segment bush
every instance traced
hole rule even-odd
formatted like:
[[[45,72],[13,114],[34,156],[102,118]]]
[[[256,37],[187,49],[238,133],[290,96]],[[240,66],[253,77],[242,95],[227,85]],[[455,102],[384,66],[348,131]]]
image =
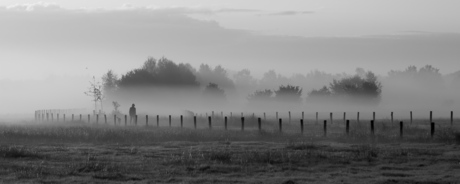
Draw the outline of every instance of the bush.
[[[281,85],[278,90],[275,91],[275,99],[278,101],[292,103],[301,103],[302,99],[301,100],[302,90],[299,86],[295,86],[287,85],[288,86]]]
[[[369,104],[376,105],[380,102],[381,98],[382,86],[373,72],[367,72],[364,77],[357,75],[339,80],[335,80],[331,83],[329,89],[325,86],[319,90],[313,90],[308,94],[307,101],[319,101],[324,102],[324,100],[338,100],[343,102],[347,102],[361,104]]]

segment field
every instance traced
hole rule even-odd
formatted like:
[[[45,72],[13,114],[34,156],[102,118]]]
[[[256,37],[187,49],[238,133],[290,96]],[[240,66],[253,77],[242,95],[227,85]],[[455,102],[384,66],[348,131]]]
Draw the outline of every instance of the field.
[[[0,183],[7,183],[197,183],[405,183],[460,183],[460,134],[456,125],[451,127],[447,120],[437,120],[435,136],[431,138],[429,125],[424,120],[416,120],[413,125],[404,125],[404,138],[400,137],[399,127],[386,120],[375,122],[375,135],[370,134],[368,123],[351,122],[349,135],[345,134],[345,125],[338,121],[333,124],[328,124],[328,131],[325,138],[322,123],[317,125],[312,121],[306,121],[304,135],[300,134],[299,123],[283,123],[283,132],[279,133],[278,122],[264,122],[262,131],[258,130],[257,121],[248,119],[245,125],[245,130],[241,131],[239,122],[233,119],[229,123],[229,130],[225,131],[221,121],[214,122],[210,131],[206,120],[199,121],[197,130],[188,122],[184,124],[184,128],[179,128],[176,119],[171,128],[163,120],[160,127],[140,125],[136,126],[131,125],[89,124],[83,122],[25,123],[1,123],[0,128]]]

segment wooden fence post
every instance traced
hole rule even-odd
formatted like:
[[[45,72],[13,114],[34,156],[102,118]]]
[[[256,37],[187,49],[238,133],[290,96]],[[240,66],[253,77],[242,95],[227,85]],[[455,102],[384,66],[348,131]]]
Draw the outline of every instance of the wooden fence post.
[[[157,127],[159,127],[159,115],[156,116],[157,123]],[[196,115],[195,118],[196,120]]]
[[[400,138],[403,138],[403,121],[400,121]]]
[[[106,114],[104,114],[104,119],[106,125],[107,123],[107,118]]]
[[[357,112],[357,122],[359,125],[360,121],[360,112]]]
[[[136,126],[137,126],[138,120],[138,115],[135,115],[135,121],[134,119],[135,125]]]
[[[373,111],[373,121],[375,121],[376,115],[375,111],[374,113]]]
[[[212,121],[211,116],[208,117],[209,129],[212,129]]]
[[[264,111],[264,121],[266,121],[266,113]]]
[[[244,131],[244,117],[241,117],[241,130]]]
[[[453,125],[453,111],[451,111],[450,117],[450,121],[452,127]]]
[[[304,111],[302,111],[302,121],[304,118]]]
[[[289,120],[288,122],[290,125],[291,121],[291,112],[289,110]]]
[[[430,111],[430,122],[433,122],[433,111]]]
[[[433,122],[431,122],[431,138],[435,137],[434,136],[435,128],[435,123]]]
[[[127,126],[127,115],[125,115],[124,118],[125,126]]]
[[[414,112],[410,111],[410,123],[412,126],[413,118],[413,113]]]
[[[194,128],[196,131],[197,127],[197,118],[198,117],[194,116]]]
[[[318,112],[316,112],[316,124],[317,126],[319,122],[318,119]]]
[[[331,111],[330,116],[330,121],[332,125],[333,123],[333,113]]]
[[[181,115],[180,118],[181,128],[183,128],[183,115]]]
[[[57,122],[59,122],[60,116],[58,112],[57,115]]]
[[[212,111],[211,117],[214,117],[214,111]]]
[[[391,114],[391,123],[393,127],[394,121],[394,116],[392,115],[394,115],[392,111]]]
[[[370,129],[371,127],[371,133],[373,137],[374,134],[374,120],[371,120],[371,124]]]
[[[90,123],[90,114],[88,114],[88,123]]]
[[[81,123],[82,120],[82,115],[81,113],[79,117]]]
[[[225,116],[224,121],[225,130],[227,130],[227,116]]]
[[[349,126],[350,120],[346,120],[346,134],[349,135]]]
[[[172,119],[171,121],[171,115],[169,115],[169,127],[171,127],[171,123]]]
[[[343,117],[343,122],[346,122],[346,112],[344,112]]]
[[[98,124],[99,118],[99,114],[97,114],[96,117],[96,124]],[[65,116],[64,115],[64,117],[65,117]]]
[[[324,120],[323,131],[324,129],[324,137],[327,137],[327,120]]]
[[[261,131],[261,118],[259,116],[258,121],[258,127],[260,133]]]
[[[282,133],[282,118],[280,118],[279,121],[279,132]]]
[[[148,115],[146,115],[146,126],[148,126]]]
[[[63,121],[65,124],[66,120],[66,114],[63,114]]]
[[[304,132],[304,121],[302,118],[300,121],[301,131],[302,136]]]

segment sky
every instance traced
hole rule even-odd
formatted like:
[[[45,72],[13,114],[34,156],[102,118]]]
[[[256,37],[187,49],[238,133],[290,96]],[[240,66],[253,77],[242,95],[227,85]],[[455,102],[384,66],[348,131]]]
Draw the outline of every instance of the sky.
[[[21,103],[31,102],[26,110],[22,104],[15,105],[14,110],[6,106],[0,109],[2,113],[31,111],[42,108],[65,108],[61,104],[68,104],[68,108],[85,106],[87,98],[82,92],[93,75],[98,79],[110,69],[121,75],[140,66],[150,56],[157,58],[166,57],[178,63],[189,63],[196,68],[203,62],[212,66],[221,65],[232,72],[248,68],[258,78],[270,69],[287,76],[297,73],[306,74],[315,69],[331,73],[353,73],[358,66],[384,76],[391,70],[402,70],[411,65],[420,67],[430,64],[440,69],[440,73],[447,74],[460,70],[460,10],[460,1],[456,0],[319,0],[122,0],[58,0],[52,1],[0,0],[0,103],[10,105],[22,99]]]
[[[124,0],[97,1],[83,0],[78,1],[62,0],[43,2],[20,0],[1,0],[0,5],[0,51],[0,79],[23,80],[45,78],[51,75],[69,75],[100,76],[109,69],[121,74],[141,65],[148,56],[159,58],[164,56],[181,63],[190,63],[197,68],[200,64],[221,65],[231,70],[249,69],[259,76],[267,70],[274,69],[282,74],[305,73],[316,69],[332,73],[353,72],[356,67],[362,67],[382,75],[393,69],[403,69],[410,65],[422,66],[430,63],[440,69],[443,74],[457,71],[460,52],[460,12],[455,8],[460,6],[460,1],[448,0],[439,1],[431,0],[380,0],[376,1],[356,0],[290,0],[286,1],[240,0]]]

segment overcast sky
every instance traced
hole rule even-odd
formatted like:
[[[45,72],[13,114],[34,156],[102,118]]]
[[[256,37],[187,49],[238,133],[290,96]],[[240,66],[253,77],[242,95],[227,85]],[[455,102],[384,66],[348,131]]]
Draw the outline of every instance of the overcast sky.
[[[110,68],[119,73],[123,73],[141,65],[148,56],[158,57],[165,56],[177,62],[190,63],[195,67],[204,62],[214,66],[220,64],[232,70],[250,69],[257,74],[273,69],[286,75],[294,73],[304,73],[317,69],[328,72],[353,72],[356,67],[362,67],[382,75],[392,69],[403,69],[410,65],[421,66],[431,64],[441,69],[441,73],[450,73],[460,69],[460,13],[460,1],[456,0],[320,0],[155,0],[59,0],[48,2],[39,2],[23,0],[0,0],[0,79],[25,79],[44,78],[50,75],[87,75],[99,77]]]

